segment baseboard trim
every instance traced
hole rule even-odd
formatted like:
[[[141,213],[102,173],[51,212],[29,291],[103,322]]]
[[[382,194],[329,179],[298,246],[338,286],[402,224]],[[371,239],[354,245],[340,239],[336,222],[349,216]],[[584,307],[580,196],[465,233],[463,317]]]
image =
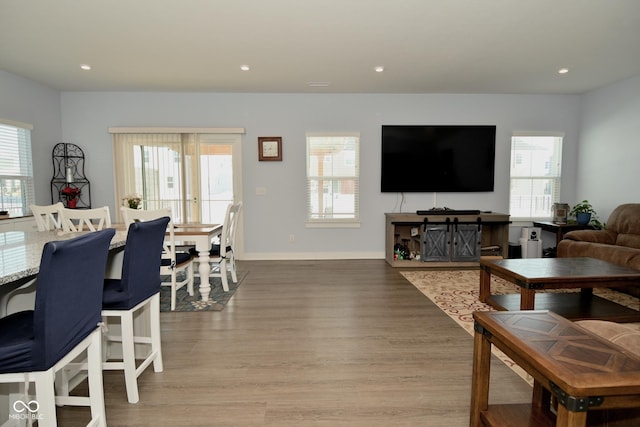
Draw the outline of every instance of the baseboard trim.
[[[384,252],[368,252],[364,253],[358,252],[310,252],[308,253],[243,253],[242,258],[238,258],[239,261],[245,260],[250,261],[277,260],[330,260],[347,259],[351,260],[364,259],[384,259]]]

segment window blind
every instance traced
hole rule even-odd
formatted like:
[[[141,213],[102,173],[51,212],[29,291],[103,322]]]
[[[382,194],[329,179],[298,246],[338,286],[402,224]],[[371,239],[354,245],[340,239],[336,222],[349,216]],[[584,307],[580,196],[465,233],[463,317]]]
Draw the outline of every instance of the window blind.
[[[359,223],[359,133],[341,133],[337,134],[321,133],[307,133],[307,166],[306,170],[307,186],[307,225],[331,224],[335,225],[341,223],[354,225]]]
[[[128,195],[140,195],[145,209],[171,208],[175,222],[197,222],[216,223],[222,221],[228,204],[234,202],[236,196],[240,197],[241,192],[236,190],[241,181],[235,177],[241,173],[239,162],[241,156],[240,147],[241,138],[238,133],[225,134],[217,132],[202,134],[165,132],[169,129],[180,130],[179,128],[162,128],[158,133],[133,133],[127,130],[123,133],[113,133],[117,204],[121,204]]]
[[[511,149],[510,190],[510,215],[515,218],[528,219],[543,219],[552,217],[551,209],[554,203],[560,202],[562,151],[563,134],[555,133],[514,133],[512,137]]]
[[[33,176],[31,136],[32,125],[0,119],[0,151],[2,155],[0,159],[0,210],[7,211],[12,216],[22,216],[30,213],[29,206],[35,203],[35,196]]]

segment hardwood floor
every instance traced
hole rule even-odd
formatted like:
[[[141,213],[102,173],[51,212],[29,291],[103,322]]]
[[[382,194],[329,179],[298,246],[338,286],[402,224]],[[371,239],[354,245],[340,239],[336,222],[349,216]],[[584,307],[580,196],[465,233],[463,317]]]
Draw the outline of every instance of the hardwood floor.
[[[122,373],[105,371],[104,380],[108,426],[385,426],[468,426],[473,338],[450,319],[383,260],[350,261],[310,261],[240,262],[240,269],[249,273],[223,312],[161,313],[164,362],[164,373],[155,373],[150,368],[139,377],[140,403],[127,404]],[[528,402],[531,396],[530,386],[495,358],[492,367],[491,402]],[[60,425],[78,425],[78,419],[87,408],[58,408]]]

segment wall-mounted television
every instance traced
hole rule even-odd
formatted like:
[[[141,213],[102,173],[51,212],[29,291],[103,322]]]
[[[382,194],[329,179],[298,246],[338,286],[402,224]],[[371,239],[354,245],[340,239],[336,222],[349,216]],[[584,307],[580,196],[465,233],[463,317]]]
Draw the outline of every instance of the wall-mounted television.
[[[496,126],[490,125],[382,125],[381,192],[490,192],[494,190],[495,152],[495,144]]]

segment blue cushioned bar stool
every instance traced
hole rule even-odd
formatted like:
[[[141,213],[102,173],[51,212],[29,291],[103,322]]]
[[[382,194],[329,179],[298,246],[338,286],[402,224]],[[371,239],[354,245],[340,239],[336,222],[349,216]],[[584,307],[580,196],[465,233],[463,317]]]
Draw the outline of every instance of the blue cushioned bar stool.
[[[55,405],[90,406],[92,419],[88,426],[106,426],[102,373],[102,335],[100,326],[104,277],[109,245],[115,233],[114,229],[107,229],[68,240],[46,243],[43,250],[38,277],[34,310],[21,311],[0,319],[0,383],[17,383],[23,385],[35,382],[35,399],[25,390],[25,396],[13,402],[10,409],[10,419],[24,421],[25,416],[37,421],[40,427],[57,426]],[[54,383],[56,373],[85,351],[87,356],[89,397],[73,396],[55,396]]]
[[[139,399],[137,378],[152,362],[155,373],[163,370],[160,334],[160,288],[161,284],[160,269],[162,251],[169,218],[163,217],[158,219],[142,222],[134,222],[129,225],[123,260],[121,279],[105,279],[102,316],[106,324],[112,317],[120,318],[121,336],[114,336],[110,332],[107,336],[107,353],[111,342],[122,342],[122,361],[112,361],[108,359],[103,364],[103,370],[124,370],[127,395],[129,403],[137,403]],[[141,309],[149,313],[149,336],[134,336],[134,314]],[[135,344],[143,344],[150,347],[149,351],[136,368]]]

